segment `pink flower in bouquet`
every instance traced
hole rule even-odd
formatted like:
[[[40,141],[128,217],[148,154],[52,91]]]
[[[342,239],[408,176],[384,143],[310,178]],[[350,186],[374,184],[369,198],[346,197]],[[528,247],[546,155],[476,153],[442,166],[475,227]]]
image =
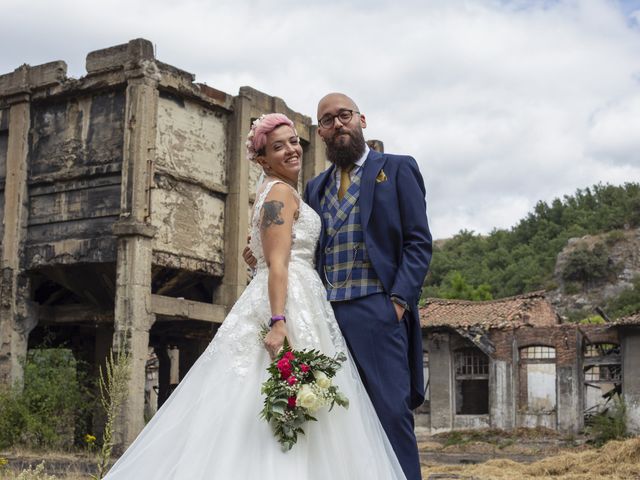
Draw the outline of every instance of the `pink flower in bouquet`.
[[[294,396],[290,397],[288,397],[288,407],[292,409],[296,407],[296,397]]]
[[[307,373],[310,369],[310,368],[307,364],[301,363],[300,366],[300,368],[303,373]]]
[[[277,367],[281,374],[281,377],[284,379],[288,378],[291,374],[292,372],[292,368],[291,364],[289,360],[285,358],[281,358],[277,363]]]
[[[284,358],[290,361],[295,359],[295,356],[292,351],[288,351],[283,355],[283,359]]]
[[[287,381],[289,385],[293,385],[297,382],[297,378],[294,376],[292,375],[287,378]]]

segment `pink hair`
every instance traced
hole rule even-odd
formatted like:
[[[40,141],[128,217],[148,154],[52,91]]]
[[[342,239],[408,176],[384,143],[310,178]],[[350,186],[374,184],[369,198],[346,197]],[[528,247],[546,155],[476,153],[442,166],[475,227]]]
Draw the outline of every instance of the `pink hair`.
[[[254,121],[248,135],[246,144],[247,150],[247,158],[255,162],[255,157],[260,154],[266,145],[267,135],[273,131],[279,126],[286,125],[290,127],[295,131],[294,124],[286,115],[278,113],[270,113],[262,116]]]

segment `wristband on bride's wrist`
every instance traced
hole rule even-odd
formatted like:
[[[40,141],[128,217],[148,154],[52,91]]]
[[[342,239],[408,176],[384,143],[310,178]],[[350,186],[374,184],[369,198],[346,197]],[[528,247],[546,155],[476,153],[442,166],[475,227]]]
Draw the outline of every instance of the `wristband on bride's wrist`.
[[[269,323],[269,327],[272,328],[276,322],[277,323],[278,321],[282,321],[286,323],[286,319],[284,315],[274,315],[276,316],[271,316]]]

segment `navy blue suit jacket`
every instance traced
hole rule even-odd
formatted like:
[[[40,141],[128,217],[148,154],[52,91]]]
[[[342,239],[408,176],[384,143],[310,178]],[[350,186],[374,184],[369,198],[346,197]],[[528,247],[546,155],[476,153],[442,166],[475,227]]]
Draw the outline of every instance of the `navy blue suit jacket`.
[[[409,324],[409,346],[408,359],[411,372],[411,408],[415,408],[424,402],[424,389],[422,343],[418,307],[418,303],[424,279],[427,273],[432,254],[432,240],[427,221],[424,183],[416,161],[412,157],[384,154],[371,150],[364,164],[361,181],[359,202],[365,245],[373,266],[387,294],[395,294],[407,301],[410,307],[407,317]],[[331,167],[308,182],[304,195],[305,201],[322,217],[320,201],[335,167]],[[316,252],[316,269],[323,273],[323,256],[319,248]],[[319,245],[323,245],[325,232],[322,228]]]

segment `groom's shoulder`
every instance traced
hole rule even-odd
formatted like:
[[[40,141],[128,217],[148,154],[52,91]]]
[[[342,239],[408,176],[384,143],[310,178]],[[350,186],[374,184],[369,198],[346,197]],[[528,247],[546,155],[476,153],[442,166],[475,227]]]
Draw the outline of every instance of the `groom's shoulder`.
[[[319,174],[309,180],[307,188],[314,186],[316,184],[321,181],[321,179],[325,178],[327,174],[328,174],[333,167],[334,166],[329,166],[328,168],[323,171]]]
[[[417,167],[417,163],[414,157],[407,155],[403,154],[383,153],[376,153],[381,156],[384,160],[385,166],[394,168],[411,167]]]

